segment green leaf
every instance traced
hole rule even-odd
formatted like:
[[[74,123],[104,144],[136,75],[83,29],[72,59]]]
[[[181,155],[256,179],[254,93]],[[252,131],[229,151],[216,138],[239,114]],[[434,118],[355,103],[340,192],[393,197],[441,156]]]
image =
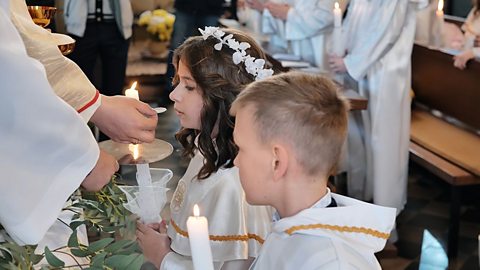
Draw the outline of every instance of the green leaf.
[[[106,252],[113,253],[124,248],[128,246],[128,245],[135,244],[136,242],[132,240],[128,240],[124,239],[123,240],[119,240],[106,247],[105,250]]]
[[[70,236],[68,240],[68,242],[67,246],[70,247],[78,247],[79,245],[77,233],[77,230],[75,229]]]
[[[92,243],[88,246],[88,250],[93,253],[98,251],[104,248],[108,245],[114,241],[114,239],[112,238],[103,238],[105,239],[101,239]]]
[[[59,259],[53,254],[52,253],[48,247],[45,247],[45,257],[47,261],[51,266],[56,267],[61,267],[65,266],[65,263]]]
[[[137,254],[137,256],[128,267],[128,269],[137,270],[137,269],[141,269],[142,265],[143,265],[145,260],[144,261],[144,256],[141,254]]]
[[[81,225],[86,223],[86,221],[82,221],[84,220],[80,221],[75,221],[71,222],[69,226],[72,231],[74,231]]]
[[[142,256],[138,254],[132,254],[128,255],[115,255],[110,257],[105,260],[105,265],[117,270],[126,269],[131,270],[130,266],[134,263],[138,263],[138,257],[142,257],[141,258],[143,262],[143,256]]]
[[[69,250],[71,251],[71,253],[76,256],[79,257],[85,257],[93,253],[88,250],[85,250],[73,248]]]
[[[44,257],[44,256],[37,254],[32,254],[31,256],[31,260],[34,265],[39,263]]]
[[[103,252],[93,257],[93,259],[91,261],[91,266],[94,267],[99,267],[101,269],[104,264],[105,259],[107,255],[107,252]]]

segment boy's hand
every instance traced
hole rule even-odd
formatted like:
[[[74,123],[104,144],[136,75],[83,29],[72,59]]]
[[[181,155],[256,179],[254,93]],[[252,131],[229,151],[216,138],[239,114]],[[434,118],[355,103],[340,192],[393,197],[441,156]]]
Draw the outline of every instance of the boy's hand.
[[[334,54],[330,54],[332,55],[329,55],[329,60],[328,60],[330,68],[330,69],[336,73],[345,73],[347,70],[344,61],[343,57],[340,57]]]
[[[455,56],[454,57],[454,66],[462,70],[466,68],[466,65],[469,60],[474,58],[474,55],[472,50],[469,50]]]
[[[264,6],[262,2],[258,0],[245,0],[248,7],[249,7],[258,11],[263,12],[264,8]]]
[[[172,251],[170,247],[171,241],[166,233],[161,233],[153,229],[152,227],[158,228],[159,231],[163,231],[161,223],[152,224],[151,226],[142,224],[141,222],[137,222],[137,232],[136,230],[137,241],[146,259],[154,264],[158,269],[167,253]]]
[[[283,4],[275,3],[270,1],[266,3],[265,3],[264,7],[269,10],[273,17],[283,20],[286,20],[288,15],[288,10],[289,12],[290,6],[287,4]]]

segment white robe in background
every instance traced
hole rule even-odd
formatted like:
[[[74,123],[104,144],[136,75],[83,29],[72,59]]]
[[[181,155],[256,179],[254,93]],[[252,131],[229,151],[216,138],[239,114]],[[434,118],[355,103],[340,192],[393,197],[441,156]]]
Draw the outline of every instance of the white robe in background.
[[[360,199],[369,200],[373,198],[375,204],[396,208],[399,213],[406,203],[406,191],[407,185],[410,117],[411,55],[414,40],[416,11],[419,5],[418,1],[406,0],[351,0],[344,27],[347,53],[344,60],[348,73],[351,77],[346,78],[346,85],[353,78],[360,95],[368,98],[368,109],[360,112],[352,112],[349,124],[348,153],[349,153],[348,184],[349,195]]]
[[[465,31],[465,48],[466,50],[471,49],[473,53],[476,58],[480,58],[480,47],[474,47],[474,41],[476,36],[480,36],[480,13],[475,14],[473,8],[468,15],[464,24],[461,29]]]
[[[183,178],[179,182],[170,204],[171,214],[171,220],[168,230],[168,234],[171,239],[171,247],[175,252],[168,253],[159,269],[178,270],[193,269],[189,239],[185,236],[187,218],[191,216],[194,204],[199,204],[200,214],[208,219],[209,231],[210,236],[232,236],[228,239],[223,239],[219,241],[210,240],[215,269],[232,270],[248,269],[251,261],[244,261],[258,256],[260,248],[270,229],[272,211],[270,207],[262,206],[249,206],[245,200],[245,195],[241,185],[237,168],[221,169],[204,180],[198,180],[196,176],[203,164],[204,158],[198,150],[196,154],[192,159]]]
[[[273,52],[285,52],[300,56],[302,60],[307,61],[322,69],[326,69],[327,65],[326,48],[326,38],[330,31],[333,24],[333,14],[334,0],[278,0],[272,2],[282,3],[290,5],[290,9],[286,21],[274,18],[268,10],[264,10],[262,18],[262,33],[270,35],[270,46]]]
[[[335,194],[330,193],[325,196],[311,208],[303,210],[294,216],[283,218],[273,223],[272,232],[268,237],[263,246],[260,254],[252,265],[251,270],[264,270],[268,269],[283,270],[299,270],[328,269],[337,270],[360,269],[364,270],[381,269],[374,253],[382,250],[395,222],[396,209],[378,206]],[[337,207],[326,207],[332,198],[336,199]]]
[[[75,41],[71,37],[59,34],[54,34],[39,26],[35,25],[28,12],[26,4],[24,0],[10,0],[10,13],[11,19],[17,30],[20,34],[25,45],[28,55],[34,58],[42,63],[46,71],[48,80],[57,95],[64,100],[80,113],[87,122],[100,105],[99,95],[97,90],[78,66],[72,61],[62,55],[57,45],[70,43]]]
[[[47,79],[43,65],[28,56],[22,39],[10,20],[10,15],[8,1],[2,1],[0,11],[0,39],[5,42],[0,42],[0,116],[0,169],[2,173],[0,184],[0,222],[12,238],[19,244],[37,244],[56,220],[69,196],[78,188],[86,176],[96,164],[99,154],[99,149],[89,129],[77,112],[55,94]]]

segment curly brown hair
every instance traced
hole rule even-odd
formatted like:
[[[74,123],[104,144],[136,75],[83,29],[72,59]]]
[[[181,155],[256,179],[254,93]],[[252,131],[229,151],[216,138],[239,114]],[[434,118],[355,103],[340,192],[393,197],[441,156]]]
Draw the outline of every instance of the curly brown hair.
[[[205,179],[220,168],[231,168],[238,151],[233,139],[233,132],[235,120],[229,113],[230,108],[237,95],[250,83],[254,81],[254,76],[247,72],[243,63],[237,65],[233,63],[232,56],[235,51],[224,45],[220,51],[213,49],[218,40],[211,36],[205,40],[199,35],[188,39],[174,51],[173,63],[178,72],[179,60],[188,68],[193,78],[201,90],[201,94],[203,98],[203,107],[201,111],[201,130],[182,128],[176,135],[176,139],[184,146],[183,155],[187,157],[193,157],[194,153],[197,148],[204,157],[206,161],[197,175],[197,179]],[[247,34],[238,30],[222,29],[227,35],[231,33],[238,42],[248,42],[251,46],[246,52],[253,57],[265,59],[265,54],[256,41]],[[212,140],[211,135],[217,124],[218,126],[218,134],[215,140]],[[178,81],[178,73],[173,80],[175,85]],[[198,146],[193,142],[198,135]]]

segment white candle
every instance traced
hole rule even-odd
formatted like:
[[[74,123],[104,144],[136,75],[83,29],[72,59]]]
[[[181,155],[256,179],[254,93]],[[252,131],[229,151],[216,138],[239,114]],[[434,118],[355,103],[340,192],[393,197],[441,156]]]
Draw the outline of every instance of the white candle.
[[[125,94],[125,96],[139,100],[139,94],[137,90],[135,88],[137,84],[136,80],[132,85],[130,89],[126,89]]]
[[[189,217],[187,221],[187,226],[188,234],[192,257],[194,268],[196,270],[213,270],[213,262],[209,240],[208,224],[208,220],[204,217],[199,215],[199,210],[198,205],[195,205],[193,209],[194,215]]]
[[[437,26],[435,30],[436,30],[434,34],[435,39],[435,43],[434,46],[438,48],[443,47],[444,43],[443,37],[444,27],[444,11],[443,13],[444,2],[443,0],[439,0],[436,12],[436,24]]]
[[[335,6],[333,11],[334,17],[334,27],[341,27],[342,17],[342,11],[339,6],[339,3],[337,2],[335,2]]]
[[[345,53],[344,45],[342,37],[342,12],[339,6],[338,2],[335,2],[335,7],[333,11],[334,15],[334,27],[332,35],[332,48],[331,52],[337,56],[344,57]]]

